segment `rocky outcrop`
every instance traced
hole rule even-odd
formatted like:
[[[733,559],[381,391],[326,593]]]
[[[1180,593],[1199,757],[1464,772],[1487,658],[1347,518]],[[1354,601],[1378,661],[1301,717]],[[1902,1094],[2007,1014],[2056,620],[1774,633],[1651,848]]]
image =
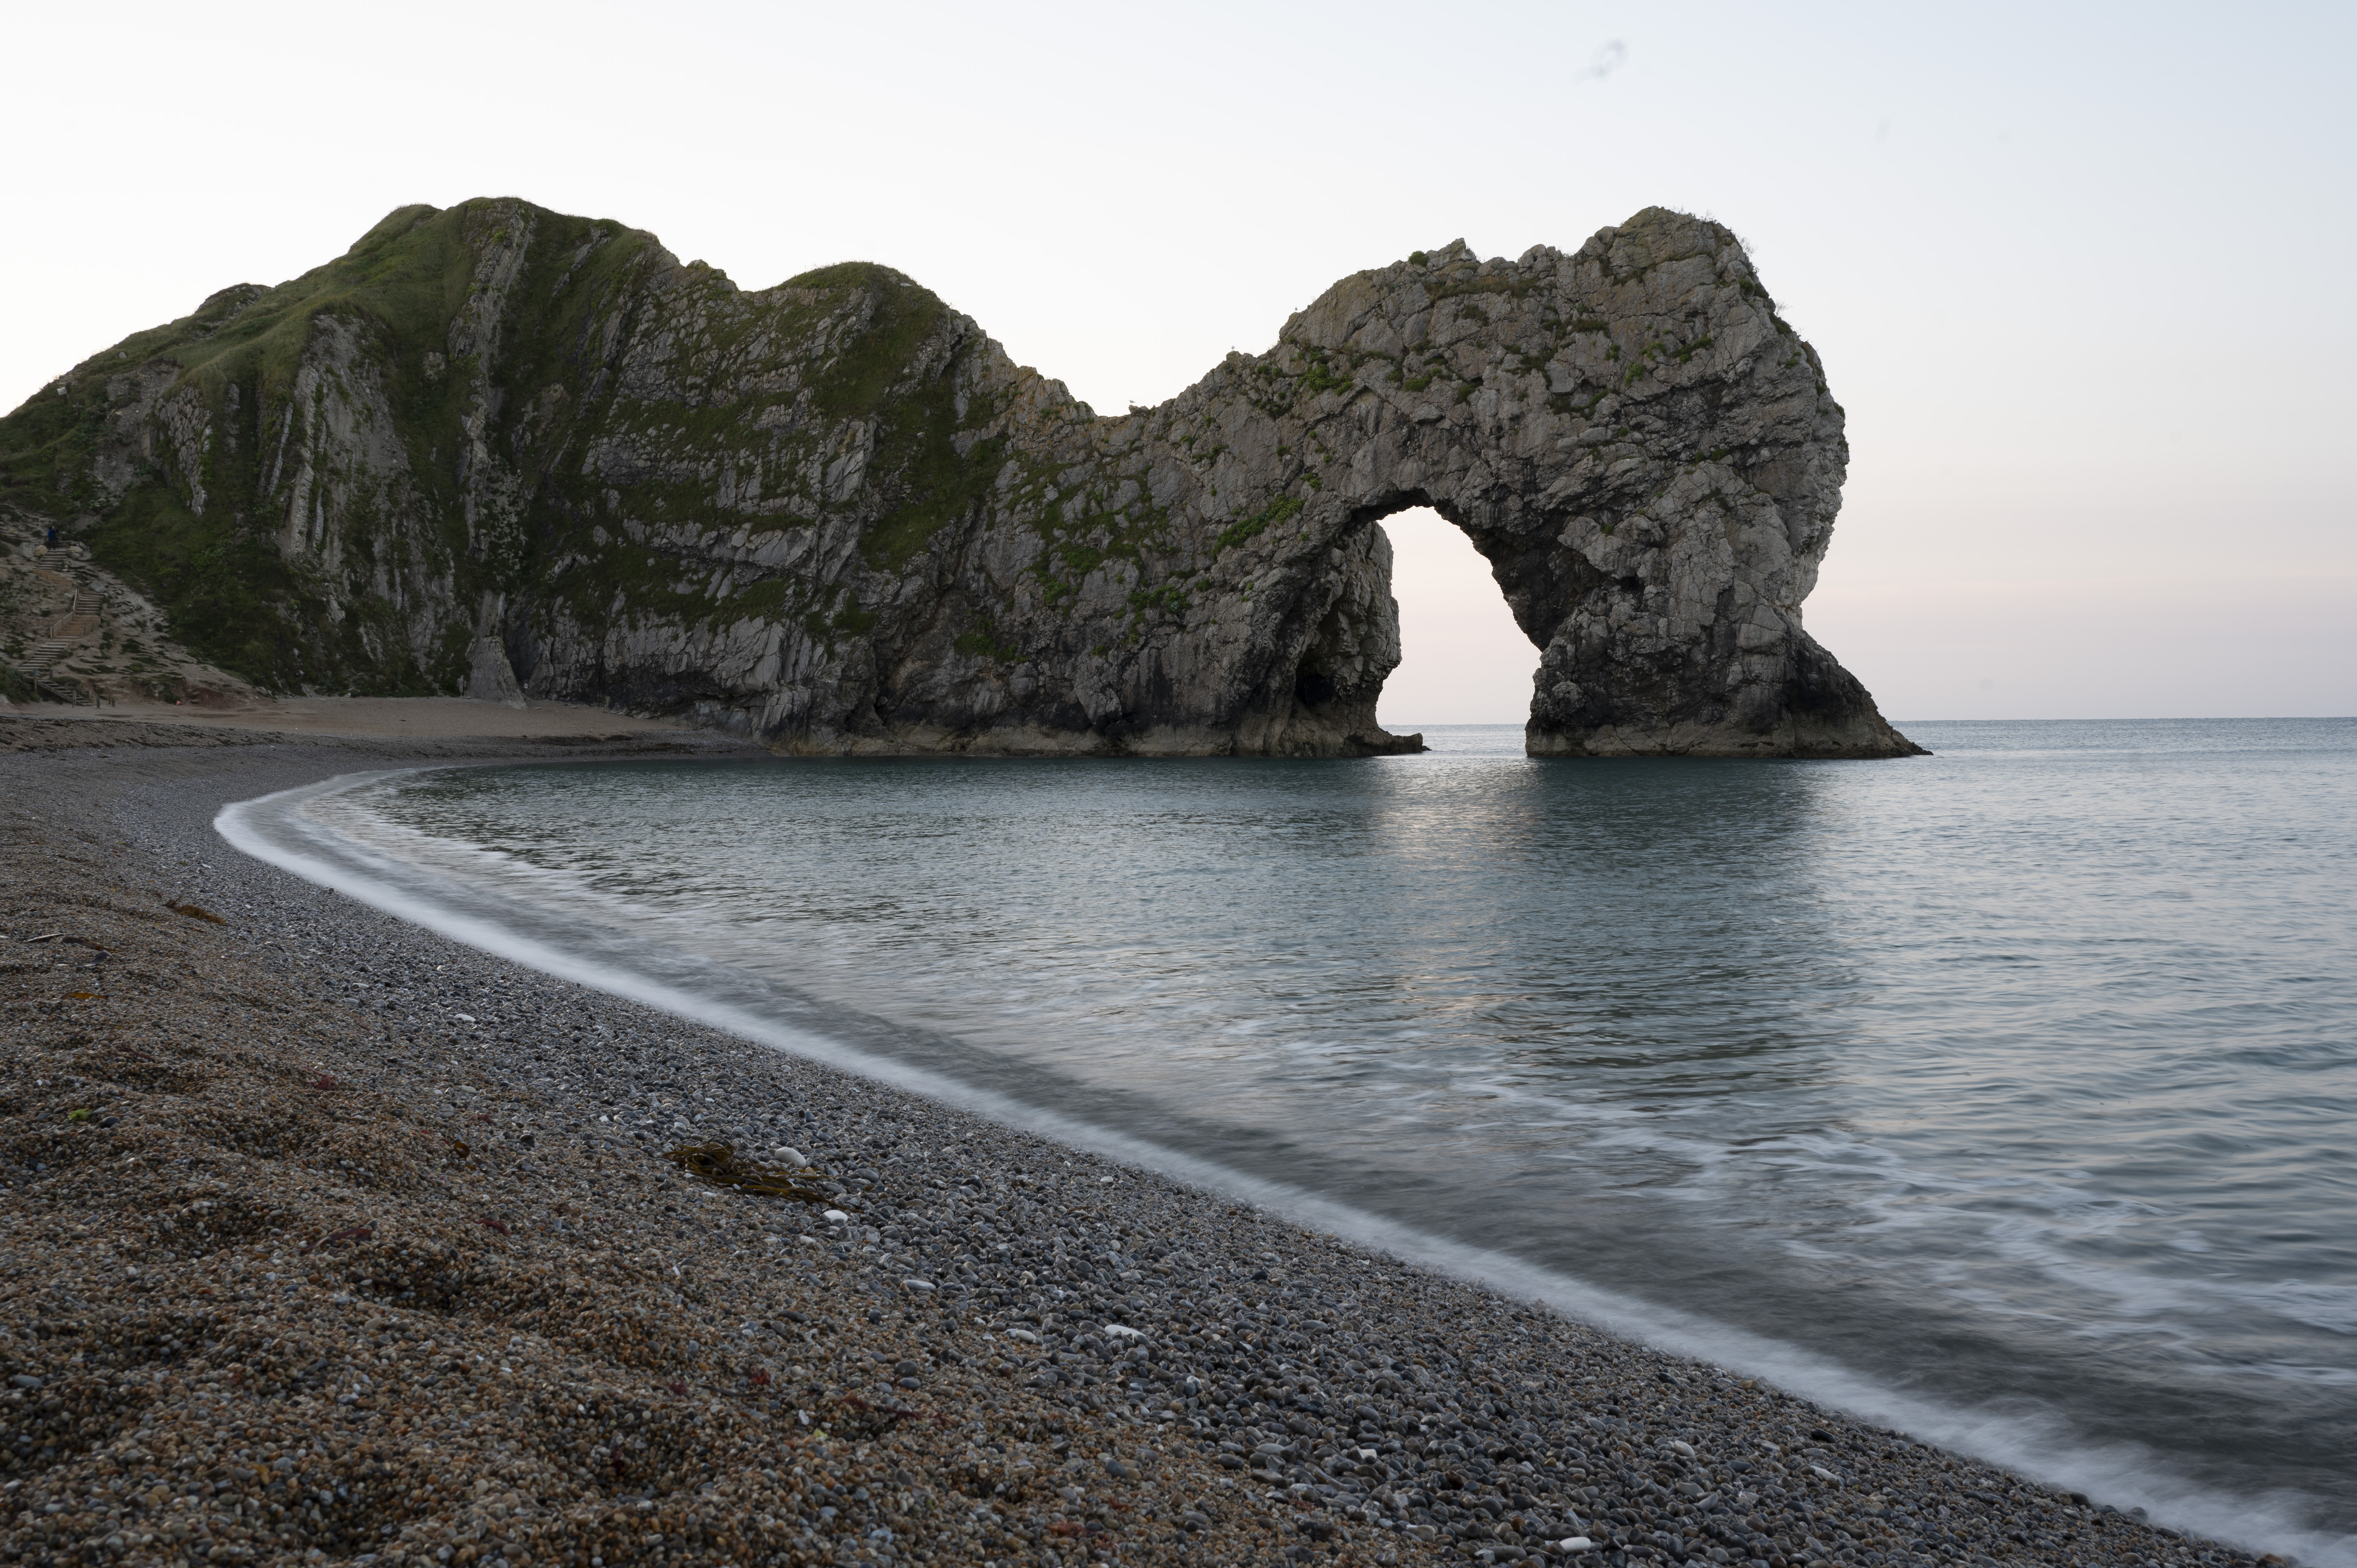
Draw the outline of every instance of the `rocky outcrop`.
[[[1400,748],[1373,715],[1400,646],[1381,517],[1429,504],[1468,532],[1543,658],[1527,734],[1534,754],[1890,757],[1915,750],[1803,627],[1800,611],[1829,541],[1846,457],[1841,418],[1814,353],[1780,319],[1737,240],[1720,226],[1652,209],[1578,248],[1484,262],[1458,243],[1337,283],[1257,356],[1237,354],[1165,405],[1100,417],[899,273],[853,263],[751,293],[635,231],[503,200],[396,211],[337,263],[274,290],[245,285],[86,363],[10,416],[0,437],[0,488],[48,510],[173,607],[181,637],[225,665],[277,686],[557,697],[701,716],[799,751],[1345,755]]]
[[[171,639],[159,609],[111,573],[93,565],[81,545],[48,549],[45,521],[0,502],[0,701],[68,701],[77,703],[165,703],[218,709],[244,705],[260,698],[244,682],[192,656]]]

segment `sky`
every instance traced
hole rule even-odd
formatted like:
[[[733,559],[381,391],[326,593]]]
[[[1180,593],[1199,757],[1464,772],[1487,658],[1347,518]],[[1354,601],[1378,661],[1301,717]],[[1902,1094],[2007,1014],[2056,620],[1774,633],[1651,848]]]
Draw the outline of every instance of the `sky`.
[[[1170,397],[1234,349],[1265,349],[1286,317],[1340,276],[1461,237],[1485,256],[1579,242],[1648,204],[1711,215],[1742,235],[1785,316],[1821,350],[1853,445],[1845,509],[1805,622],[1898,719],[2357,714],[2357,501],[2341,476],[2350,457],[2357,99],[2341,77],[2357,47],[2357,6],[1458,4],[1022,5],[246,5],[16,7],[0,76],[0,131],[15,151],[1,265],[0,403],[12,407],[75,361],[235,282],[277,283],[334,256],[395,206],[507,194],[640,227],[752,287],[850,257],[888,262],[930,285],[1028,362],[1104,410]],[[1437,519],[1393,519],[1406,659],[1381,707],[1386,723],[1520,722],[1535,660],[1469,544]]]

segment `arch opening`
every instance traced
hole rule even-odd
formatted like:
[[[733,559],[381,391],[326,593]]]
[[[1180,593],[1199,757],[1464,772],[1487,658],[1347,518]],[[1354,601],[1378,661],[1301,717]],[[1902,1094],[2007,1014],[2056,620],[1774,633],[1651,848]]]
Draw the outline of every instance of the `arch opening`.
[[[1429,507],[1413,507],[1380,521],[1392,553],[1391,593],[1397,607],[1401,661],[1386,678],[1377,702],[1377,721],[1387,732],[1405,733],[1451,725],[1522,725],[1527,722],[1541,650],[1519,625],[1490,564],[1461,528]]]

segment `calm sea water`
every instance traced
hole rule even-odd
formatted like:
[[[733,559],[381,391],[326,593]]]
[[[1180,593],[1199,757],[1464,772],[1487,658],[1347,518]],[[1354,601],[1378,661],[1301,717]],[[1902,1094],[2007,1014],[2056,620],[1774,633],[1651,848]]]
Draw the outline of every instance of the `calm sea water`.
[[[379,775],[238,809],[239,843],[474,938],[834,1053],[1063,1118],[1190,1170],[1333,1206],[1370,1235],[2126,1505],[2322,1563],[2357,1552],[2357,721],[1906,725],[1937,756],[1895,763],[1537,762],[1510,727],[1428,730],[1433,754],[1360,762],[802,761],[556,766]]]

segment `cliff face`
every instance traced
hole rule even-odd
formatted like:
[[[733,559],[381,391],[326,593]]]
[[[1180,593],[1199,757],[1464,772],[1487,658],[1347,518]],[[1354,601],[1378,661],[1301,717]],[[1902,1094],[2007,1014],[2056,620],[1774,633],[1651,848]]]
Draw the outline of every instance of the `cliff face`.
[[[1341,754],[1393,749],[1373,704],[1400,652],[1381,516],[1429,504],[1468,531],[1543,657],[1528,733],[1534,754],[1895,756],[1914,751],[1799,620],[1837,509],[1846,446],[1815,354],[1780,321],[1734,237],[1716,225],[1652,209],[1569,253],[1537,247],[1514,263],[1478,261],[1460,244],[1343,280],[1287,324],[1268,353],[1230,359],[1160,408],[1101,418],[899,274],[853,263],[754,293],[630,230],[502,199],[394,212],[338,261],[274,290],[245,285],[89,360],[0,424],[0,497],[58,517],[106,564],[148,588],[197,651],[267,686],[587,700],[745,726],[789,750]]]

